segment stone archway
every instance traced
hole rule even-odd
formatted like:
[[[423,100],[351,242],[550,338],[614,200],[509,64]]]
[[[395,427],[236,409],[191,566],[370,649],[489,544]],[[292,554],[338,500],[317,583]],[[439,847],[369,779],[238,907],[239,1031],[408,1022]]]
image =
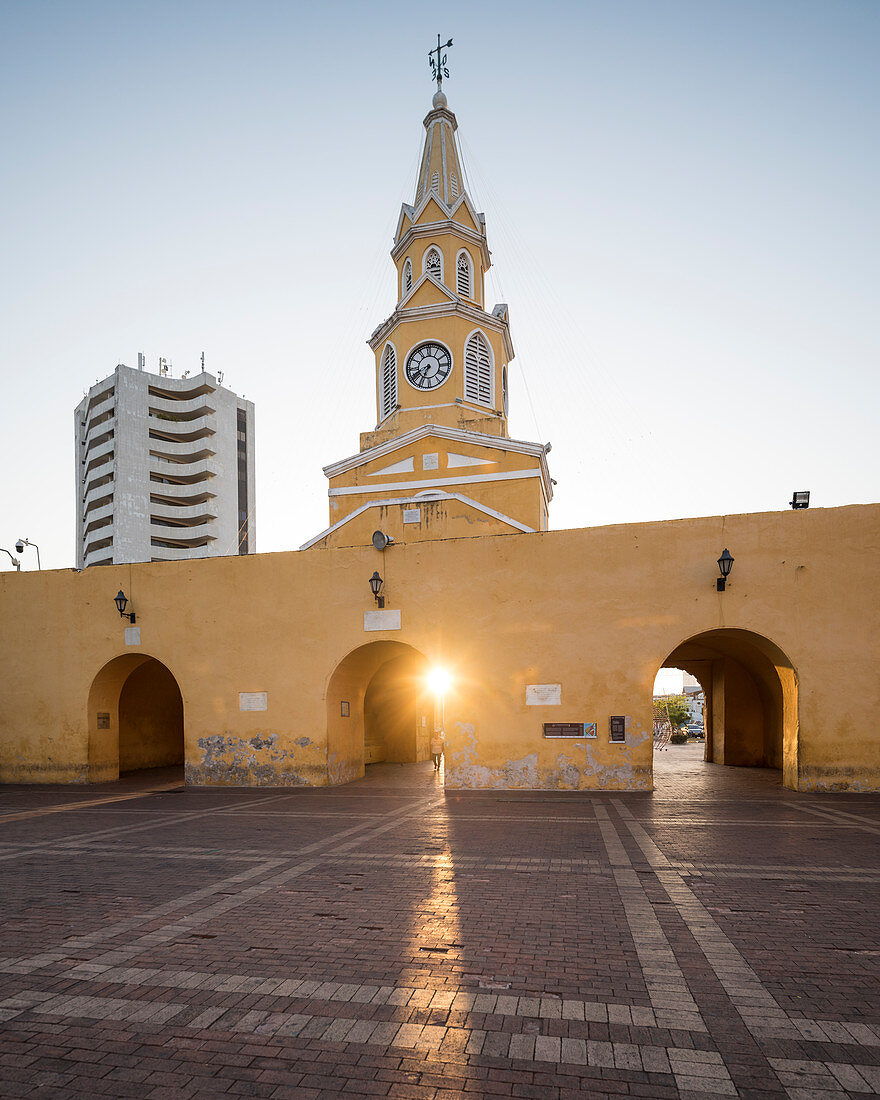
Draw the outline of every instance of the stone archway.
[[[793,664],[780,647],[761,635],[737,628],[722,628],[701,633],[683,641],[669,655],[661,666],[682,669],[696,678],[702,686],[706,702],[705,760],[717,764],[774,768],[782,771],[783,785],[792,789],[798,787],[798,678]]]
[[[337,666],[329,680],[326,697],[327,719],[328,779],[332,785],[363,777],[366,764],[383,761],[407,763],[426,760],[430,757],[429,744],[434,722],[434,700],[426,686],[427,658],[413,647],[396,641],[378,641],[361,646],[349,653]]]
[[[180,689],[170,670],[158,660],[143,654],[129,654],[112,659],[98,672],[91,686],[88,701],[89,757],[89,782],[105,782],[119,779],[119,773],[184,764],[184,709]]]

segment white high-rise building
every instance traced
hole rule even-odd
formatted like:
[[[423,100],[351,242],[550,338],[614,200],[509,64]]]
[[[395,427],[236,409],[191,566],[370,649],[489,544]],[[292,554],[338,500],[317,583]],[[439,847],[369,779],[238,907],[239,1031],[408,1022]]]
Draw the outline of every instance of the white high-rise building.
[[[166,561],[255,552],[254,486],[254,407],[205,373],[176,379],[119,364],[113,374],[92,387],[75,411],[77,528],[77,567],[147,561]]]

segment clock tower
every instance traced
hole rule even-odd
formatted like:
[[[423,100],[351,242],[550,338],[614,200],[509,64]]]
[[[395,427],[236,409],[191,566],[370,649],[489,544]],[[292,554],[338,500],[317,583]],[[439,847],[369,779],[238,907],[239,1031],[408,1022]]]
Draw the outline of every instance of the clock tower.
[[[485,276],[491,264],[484,215],[477,211],[467,189],[456,134],[458,124],[439,83],[424,124],[426,133],[413,203],[402,204],[391,252],[397,275],[397,303],[390,316],[378,326],[367,341],[375,356],[376,428],[361,434],[359,453],[323,468],[329,481],[330,527],[303,547],[369,543],[370,532],[379,526],[399,542],[545,530],[552,489],[546,458],[550,446],[510,438],[508,430],[508,370],[514,355],[507,304],[485,305]]]

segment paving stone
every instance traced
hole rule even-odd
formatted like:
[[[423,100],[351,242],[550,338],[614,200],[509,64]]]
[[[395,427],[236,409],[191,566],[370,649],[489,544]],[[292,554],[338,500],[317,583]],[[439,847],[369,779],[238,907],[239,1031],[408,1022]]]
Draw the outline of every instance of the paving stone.
[[[878,1094],[879,982],[872,960],[847,949],[867,940],[880,923],[876,849],[860,843],[880,821],[880,796],[804,796],[779,789],[773,772],[712,767],[676,773],[671,764],[655,795],[474,792],[443,796],[422,766],[373,765],[365,779],[344,787],[306,791],[189,790],[174,795],[174,827],[164,826],[169,798],[145,788],[126,806],[137,811],[137,834],[112,804],[57,815],[36,812],[70,797],[70,789],[10,788],[17,842],[39,841],[38,853],[0,835],[4,872],[0,937],[0,974],[7,990],[0,1004],[0,1077],[8,1095],[82,1095],[171,1096],[270,1095],[555,1096],[591,1094],[742,1096]],[[37,875],[46,905],[10,920]]]

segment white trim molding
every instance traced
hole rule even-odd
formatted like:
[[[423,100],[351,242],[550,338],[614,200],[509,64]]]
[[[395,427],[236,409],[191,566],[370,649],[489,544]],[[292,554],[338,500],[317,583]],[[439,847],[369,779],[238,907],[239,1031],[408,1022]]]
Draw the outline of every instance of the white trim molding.
[[[438,492],[436,496],[428,498],[418,494],[414,497],[403,497],[390,500],[373,500],[366,502],[337,522],[300,546],[300,551],[309,549],[368,510],[376,508],[386,508],[393,505],[412,506],[415,500],[422,504],[435,500],[455,500],[470,506],[479,511],[510,526],[518,533],[536,533],[536,529],[528,526],[473,499],[456,492],[448,493]]]
[[[437,424],[424,424],[367,450],[325,466],[323,472],[327,478],[331,478],[403,448],[407,448],[424,438],[431,437],[451,442],[471,444],[496,450],[532,455],[541,459],[548,486],[550,482],[549,471],[546,466],[546,456],[551,446],[448,427]]]
[[[396,482],[381,486],[347,486],[328,489],[328,496],[335,497],[381,492],[387,492],[411,489],[427,489],[442,486],[470,484],[537,478],[542,480],[542,473],[539,467],[535,469],[463,476],[448,478],[433,478],[416,481]]]

